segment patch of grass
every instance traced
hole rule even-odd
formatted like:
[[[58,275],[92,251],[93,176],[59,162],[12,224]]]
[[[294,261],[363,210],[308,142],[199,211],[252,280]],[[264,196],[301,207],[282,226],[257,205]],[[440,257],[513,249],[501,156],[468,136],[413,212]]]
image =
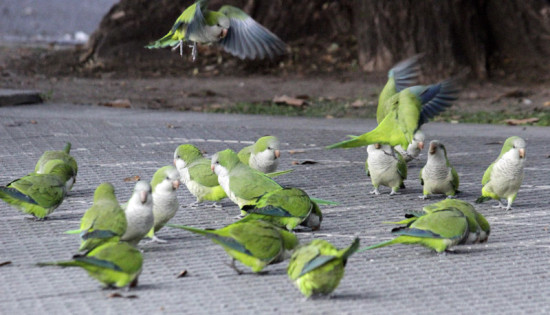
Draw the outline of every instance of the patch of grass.
[[[536,126],[550,126],[550,110],[537,110],[539,111],[521,113],[504,111],[499,111],[491,112],[483,111],[468,113],[459,113],[455,111],[445,112],[440,115],[436,120],[439,121],[448,121],[446,122],[457,121],[463,123],[495,124],[506,124],[505,120],[510,119],[516,119],[539,118],[538,122],[530,124]]]

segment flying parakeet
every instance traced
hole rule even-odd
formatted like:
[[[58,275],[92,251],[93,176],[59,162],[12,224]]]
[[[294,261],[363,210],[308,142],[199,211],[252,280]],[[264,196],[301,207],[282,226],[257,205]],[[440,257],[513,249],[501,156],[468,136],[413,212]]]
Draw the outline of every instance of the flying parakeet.
[[[397,145],[394,149],[402,155],[404,159],[407,163],[411,161],[419,156],[421,151],[424,147],[425,135],[421,130],[418,130],[414,133],[412,142],[408,146],[405,151],[401,145]]]
[[[127,230],[121,238],[122,241],[125,241],[135,246],[147,235],[154,225],[154,224],[152,189],[150,184],[144,181],[138,181],[135,186],[134,191],[128,202],[122,205],[123,210],[124,209],[127,221]]]
[[[420,172],[420,180],[423,187],[423,194],[420,198],[425,199],[432,194],[444,194],[450,198],[454,197],[458,190],[459,186],[459,179],[458,174],[447,158],[447,153],[444,145],[440,142],[436,140],[430,141],[429,152],[427,162]]]
[[[260,138],[252,145],[246,147],[239,151],[238,154],[240,161],[252,168],[264,173],[270,173],[275,172],[279,163],[280,151],[279,149],[280,145],[279,140],[273,136],[266,136]]]
[[[367,172],[371,178],[372,184],[374,186],[374,190],[369,193],[379,195],[380,193],[378,189],[379,185],[391,187],[390,195],[396,194],[399,188],[404,188],[404,180],[407,176],[407,166],[405,161],[402,156],[389,145],[382,145],[377,143],[372,145],[367,146],[368,157],[365,166]]]
[[[259,272],[267,265],[281,262],[290,256],[289,251],[293,250],[298,244],[298,238],[292,233],[279,228],[272,224],[261,220],[248,220],[246,221],[239,221],[217,230],[211,229],[204,230],[186,226],[169,224],[167,226],[184,229],[194,233],[203,235],[209,238],[215,243],[221,245],[224,249],[232,258],[231,267],[240,274],[242,273],[235,265],[235,259],[251,268],[253,272]]]
[[[153,203],[154,224],[147,236],[156,242],[167,242],[156,237],[155,233],[161,229],[169,220],[173,218],[180,205],[177,199],[177,190],[180,184],[180,175],[177,169],[174,166],[170,165],[161,168],[155,172],[151,182]]]
[[[514,136],[506,139],[499,156],[486,170],[482,179],[482,196],[477,199],[475,203],[481,203],[490,199],[496,199],[499,203],[497,207],[504,208],[500,198],[507,198],[507,203],[506,210],[511,210],[512,204],[516,197],[524,177],[525,150],[526,146],[525,142],[521,137]]]
[[[94,193],[94,198],[93,205],[85,213],[81,220],[80,229],[64,232],[68,234],[80,234],[81,240],[81,245],[78,251],[88,251],[93,249],[98,246],[107,242],[118,242],[121,236],[126,232],[127,222],[124,211],[120,206],[115,195],[115,190],[112,184],[108,183],[102,183],[96,189]]]
[[[45,167],[48,161],[55,160],[61,160],[66,163],[71,167],[72,171],[71,178],[67,181],[66,185],[67,191],[71,190],[76,180],[76,177],[78,172],[78,168],[76,160],[70,155],[71,143],[67,141],[67,143],[62,151],[45,151],[39,159],[36,164],[35,169],[35,174],[45,174],[46,169]]]
[[[303,225],[314,230],[319,230],[322,220],[322,214],[316,202],[310,199],[306,192],[297,188],[284,188],[268,192],[258,198],[254,205],[243,206],[243,210],[247,212],[246,217],[242,220],[259,219],[264,220],[291,231],[299,225]]]
[[[351,139],[331,145],[327,146],[327,149],[360,147],[376,143],[388,144],[392,146],[400,145],[405,148],[412,142],[414,133],[425,123],[432,118],[448,108],[457,97],[458,89],[454,80],[450,79],[433,85],[425,86],[413,86],[405,89],[389,98],[383,105],[388,108],[388,113],[375,129],[360,136],[351,136]]]
[[[0,198],[13,207],[25,213],[31,214],[38,219],[42,219],[53,212],[63,201],[67,193],[66,182],[71,178],[73,171],[71,167],[62,160],[49,160],[44,167],[44,174],[37,174],[33,173],[13,181],[5,186],[0,186]]]
[[[63,267],[79,267],[85,269],[90,276],[101,282],[104,286],[121,288],[126,286],[135,287],[138,281],[138,277],[142,270],[143,258],[141,252],[128,243],[122,242],[118,243],[114,242],[108,242],[96,248],[84,255],[75,255],[71,261],[67,261],[38,263],[39,266],[51,266],[51,265]]]
[[[437,211],[418,217],[411,225],[392,229],[392,234],[397,236],[393,239],[361,249],[360,251],[368,250],[395,244],[418,244],[432,249],[437,252],[441,252],[464,241],[468,237],[469,229],[467,218],[461,211],[453,208]]]
[[[308,298],[312,295],[327,295],[334,291],[339,284],[344,275],[344,270],[347,260],[352,254],[356,252],[359,246],[359,240],[357,237],[350,246],[344,249],[339,250],[330,243],[324,240],[318,239],[313,240],[308,244],[300,247],[292,254],[287,271],[289,277],[296,285],[303,295]]]
[[[208,0],[199,0],[184,10],[170,30],[165,36],[150,44],[145,48],[160,48],[170,46],[174,49],[180,48],[180,55],[183,55],[183,42],[192,42],[192,57],[194,62],[197,55],[196,43],[205,44],[217,43],[222,46],[225,51],[242,59],[262,59],[268,56],[269,58],[286,53],[286,44],[275,35],[238,8],[228,5],[224,5],[217,11],[207,10]]]

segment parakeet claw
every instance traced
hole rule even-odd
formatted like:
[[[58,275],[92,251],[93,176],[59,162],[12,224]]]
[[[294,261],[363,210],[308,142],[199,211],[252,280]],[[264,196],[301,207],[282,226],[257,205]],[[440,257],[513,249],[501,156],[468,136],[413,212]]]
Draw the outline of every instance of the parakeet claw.
[[[401,193],[399,193],[395,190],[393,188],[389,195],[391,196],[395,195],[399,195]]]
[[[212,205],[213,208],[222,208],[223,206],[220,202],[220,204],[216,202],[215,201]]]
[[[235,259],[233,259],[232,258],[231,263],[227,263],[227,265],[237,272],[237,274],[242,275],[244,272],[236,267],[235,263]]]
[[[375,188],[373,191],[369,192],[370,194],[379,195],[380,195],[380,193],[378,189],[379,188]]]
[[[192,207],[193,208],[198,207],[199,203],[200,202],[196,201],[188,205],[188,207]]]
[[[458,198],[454,195],[450,195],[446,197],[448,198],[446,199],[454,199]]]
[[[421,199],[424,200],[429,199],[428,195],[423,195],[418,197]]]
[[[504,206],[502,202],[498,201],[500,202],[496,205],[491,207],[496,208],[508,208]]]
[[[193,45],[192,45],[188,47],[192,48],[192,61],[194,62],[196,60],[197,54],[197,46],[196,42],[193,42]]]
[[[161,239],[155,236],[152,237],[150,242],[159,243],[167,243],[168,241]]]

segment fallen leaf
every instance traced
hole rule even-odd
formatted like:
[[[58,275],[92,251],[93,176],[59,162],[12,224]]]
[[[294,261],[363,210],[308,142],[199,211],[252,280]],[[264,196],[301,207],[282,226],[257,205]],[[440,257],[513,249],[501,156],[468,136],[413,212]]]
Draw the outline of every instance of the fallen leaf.
[[[185,269],[179,273],[176,277],[177,278],[181,278],[186,276],[187,274],[187,270]]]
[[[503,120],[509,125],[514,125],[529,124],[538,122],[541,119],[537,117],[530,117],[532,118],[518,119],[509,119]]]
[[[30,124],[37,124],[37,121],[36,120],[32,120],[31,119]]]
[[[98,103],[103,106],[117,108],[131,108],[131,104],[130,100],[126,99],[119,99],[115,100],[101,103]]]
[[[167,123],[166,126],[167,128],[172,129],[177,129],[182,127],[178,126],[177,126],[170,123]]]
[[[290,149],[289,154],[294,154],[303,153],[307,152],[304,150],[291,150]]]
[[[543,106],[546,107],[550,107],[550,101],[547,101],[543,103]]]
[[[307,165],[316,164],[319,162],[312,160],[306,160],[302,161],[294,161],[293,160],[292,165]]]
[[[286,104],[292,106],[300,107],[306,104],[306,100],[290,97],[286,95],[281,95],[283,96],[276,96],[273,98],[273,102],[279,104]]]
[[[125,182],[135,182],[140,180],[140,176],[136,175],[134,176],[128,177],[123,180]]]
[[[0,268],[2,266],[8,265],[12,263],[11,261],[4,261],[6,262],[1,262],[0,264]]]
[[[136,295],[129,295],[125,296],[120,293],[116,292],[108,295],[108,298],[121,298],[134,299],[139,297]]]
[[[124,11],[120,11],[113,13],[110,18],[112,19],[111,20],[115,21],[122,18],[126,15]]]
[[[351,107],[355,108],[359,108],[365,106],[365,102],[361,100],[357,99],[359,100],[357,100],[352,103],[351,102]]]
[[[334,116],[332,115],[326,115],[325,118],[328,119],[334,119]]]
[[[502,145],[503,143],[503,141],[493,141],[495,142],[490,142],[484,144],[486,145]]]

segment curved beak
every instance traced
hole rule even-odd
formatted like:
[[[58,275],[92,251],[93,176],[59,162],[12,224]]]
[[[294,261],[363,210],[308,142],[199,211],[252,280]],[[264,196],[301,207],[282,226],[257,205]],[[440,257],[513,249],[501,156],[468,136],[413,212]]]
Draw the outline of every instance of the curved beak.
[[[214,172],[215,168],[214,164],[213,166],[212,164],[211,167],[212,172]]]
[[[519,155],[522,160],[525,156],[525,150],[526,149],[523,148],[519,149]]]
[[[381,148],[381,144],[379,143],[377,143],[374,145],[376,149],[380,149]]]
[[[430,154],[435,154],[436,150],[436,145],[434,144],[430,144],[429,151]]]
[[[220,35],[221,40],[222,39],[226,37],[228,32],[228,29],[223,29]]]
[[[418,142],[418,148],[421,150],[425,149],[424,148],[424,142]]]
[[[172,184],[173,190],[177,190],[178,189],[180,185],[180,181],[178,180],[176,180],[172,182]]]
[[[148,192],[146,191],[142,191],[138,194],[140,194],[140,200],[142,204],[145,204],[147,202]]]
[[[176,161],[178,160],[174,159],[173,162],[174,166],[176,166]]]
[[[276,158],[279,158],[280,156],[280,150],[275,150],[274,153]]]

